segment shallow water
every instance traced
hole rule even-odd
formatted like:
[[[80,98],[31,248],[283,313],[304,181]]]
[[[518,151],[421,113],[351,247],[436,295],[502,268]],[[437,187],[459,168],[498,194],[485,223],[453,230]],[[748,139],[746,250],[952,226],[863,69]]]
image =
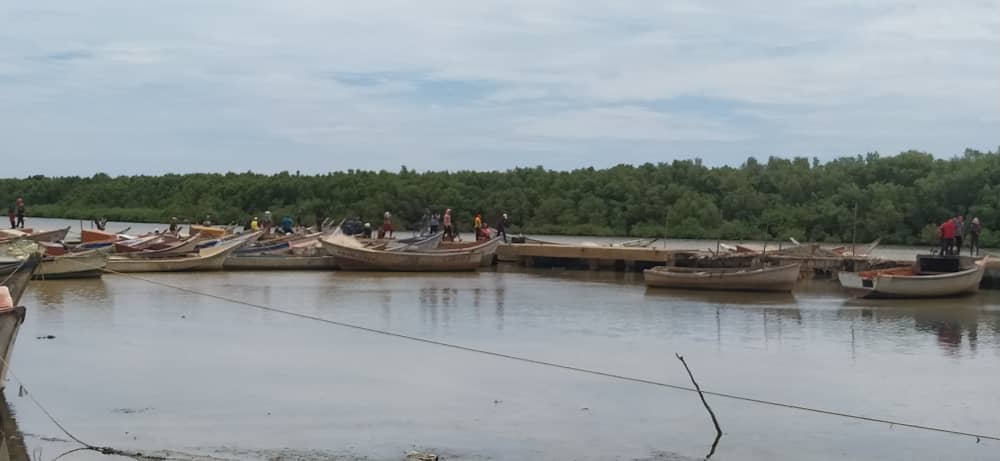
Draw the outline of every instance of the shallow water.
[[[22,302],[30,309],[13,358],[14,371],[37,397],[79,437],[96,444],[167,454],[180,460],[208,456],[229,459],[402,459],[406,450],[426,449],[453,459],[605,460],[610,459],[702,459],[709,451],[715,432],[696,394],[584,374],[377,335],[249,307],[120,276],[96,280],[32,282]],[[1000,435],[1000,291],[987,291],[960,300],[867,302],[847,300],[833,282],[809,281],[792,295],[731,294],[646,290],[639,274],[506,270],[468,274],[258,273],[150,274],[150,280],[329,319],[498,352],[681,385],[690,383],[674,352],[684,355],[704,389],[972,432]],[[997,459],[1000,443],[708,397],[725,432],[713,459]],[[50,459],[73,446],[10,382],[5,391],[29,448]],[[70,459],[100,459],[101,455],[82,453]]]

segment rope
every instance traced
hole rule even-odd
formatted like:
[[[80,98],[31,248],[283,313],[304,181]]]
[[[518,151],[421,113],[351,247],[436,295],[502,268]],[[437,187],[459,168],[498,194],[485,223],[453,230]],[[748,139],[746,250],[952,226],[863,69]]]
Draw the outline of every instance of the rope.
[[[1,285],[5,285],[27,262],[30,257],[26,257],[21,260],[11,273],[6,276],[0,284]]]
[[[187,288],[134,275],[103,268],[105,272],[188,293],[271,312],[355,330],[441,347],[509,360],[634,383],[690,392],[699,392],[695,388],[658,381],[541,360],[482,349],[388,331],[296,312]],[[756,398],[721,392],[702,390],[703,394],[733,400],[858,420],[968,437],[984,440],[1000,441],[1000,436],[987,435],[866,416]]]

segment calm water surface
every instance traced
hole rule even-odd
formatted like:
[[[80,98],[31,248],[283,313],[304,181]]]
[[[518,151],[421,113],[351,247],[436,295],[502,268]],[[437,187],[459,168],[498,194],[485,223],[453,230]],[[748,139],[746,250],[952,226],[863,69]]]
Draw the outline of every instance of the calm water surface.
[[[408,449],[429,449],[450,459],[585,460],[703,459],[715,433],[697,395],[415,343],[255,309],[116,275],[97,280],[33,282],[22,302],[30,308],[13,359],[14,372],[77,436],[96,444],[163,453],[178,459],[401,459]],[[812,281],[792,295],[726,294],[647,290],[638,275],[589,272],[504,270],[460,275],[409,275],[324,272],[271,273],[150,274],[152,280],[330,319],[506,353],[683,385],[689,380],[673,353],[684,354],[703,387],[711,390],[1000,436],[1000,292],[988,291],[963,299],[916,302],[862,302],[846,300],[832,282]],[[817,459],[998,459],[999,443],[844,419],[709,397],[726,434],[713,460]],[[29,450],[42,452],[46,461],[74,446],[23,397],[12,380],[5,391]],[[75,454],[71,459],[101,459],[97,454]]]

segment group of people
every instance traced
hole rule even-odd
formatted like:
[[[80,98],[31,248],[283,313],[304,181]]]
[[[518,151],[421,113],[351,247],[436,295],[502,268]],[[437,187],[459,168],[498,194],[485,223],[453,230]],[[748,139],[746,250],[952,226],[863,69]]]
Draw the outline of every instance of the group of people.
[[[265,211],[263,220],[262,220],[255,216],[246,227],[252,231],[263,231],[264,233],[279,232],[285,234],[289,234],[294,233],[295,227],[295,221],[289,216],[285,216],[276,227],[274,221],[271,211]]]
[[[436,212],[431,212],[428,208],[421,220],[421,230],[425,230],[432,235],[443,230],[443,241],[449,241],[461,240],[459,231],[455,228],[451,209],[447,208],[443,215]],[[507,242],[507,228],[509,224],[509,218],[507,213],[503,213],[498,220],[496,228],[496,235],[492,235],[488,225],[483,222],[482,213],[476,213],[473,222],[473,230],[476,241],[488,240],[495,237],[502,238]],[[383,215],[383,222],[376,234],[378,239],[394,237],[394,229],[391,212],[385,211]],[[362,235],[367,238],[371,238],[373,233],[372,224],[365,222]]]
[[[974,217],[967,227],[964,216],[958,215],[947,220],[939,226],[940,241],[941,245],[940,250],[940,255],[960,255],[966,234],[969,236],[969,254],[972,256],[978,256],[979,252],[979,237],[982,230],[982,226],[979,217]]]
[[[25,206],[23,196],[18,196],[15,201],[14,205],[10,206],[8,210],[8,214],[11,228],[14,229],[19,228],[24,229]]]

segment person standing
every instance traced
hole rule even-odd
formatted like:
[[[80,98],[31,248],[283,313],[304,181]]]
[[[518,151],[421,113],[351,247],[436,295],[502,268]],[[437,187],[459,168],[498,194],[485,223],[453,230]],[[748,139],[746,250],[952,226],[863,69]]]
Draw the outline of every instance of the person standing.
[[[11,205],[13,206],[9,206],[8,213],[10,224],[10,226],[13,230],[16,226],[16,217],[15,206]]]
[[[452,224],[452,217],[451,213],[452,211],[449,207],[445,212],[443,219],[444,230],[444,234],[443,238],[447,241],[454,241],[455,238],[454,231]]]
[[[383,216],[383,220],[382,233],[386,238],[393,238],[394,230],[392,222],[392,216],[389,211],[385,211]]]
[[[977,216],[972,219],[970,229],[970,255],[975,256],[979,256],[979,238],[982,228],[980,220],[978,216]]]
[[[948,219],[939,226],[940,242],[941,246],[940,251],[940,255],[950,255],[953,243],[954,243],[955,227],[953,219]]]
[[[497,237],[502,237],[504,242],[507,243],[507,236],[506,229],[509,224],[509,219],[507,213],[502,213],[497,225]]]
[[[963,243],[965,230],[964,219],[964,215],[958,215],[955,219],[954,253],[960,256]]]
[[[430,234],[433,235],[437,233],[439,229],[441,217],[437,212],[434,212],[430,218],[429,224]]]
[[[179,226],[177,217],[171,217],[171,222],[168,229],[170,233],[175,235],[179,233],[180,229],[180,226]]]
[[[269,210],[265,210],[262,226],[265,234],[269,234],[274,226],[274,222],[273,219],[272,214]]]
[[[25,206],[23,197],[19,195],[16,200],[16,217],[17,219],[15,227],[24,228]]]
[[[481,213],[476,213],[474,220],[474,231],[475,241],[480,241],[481,237],[482,224],[482,220]]]

